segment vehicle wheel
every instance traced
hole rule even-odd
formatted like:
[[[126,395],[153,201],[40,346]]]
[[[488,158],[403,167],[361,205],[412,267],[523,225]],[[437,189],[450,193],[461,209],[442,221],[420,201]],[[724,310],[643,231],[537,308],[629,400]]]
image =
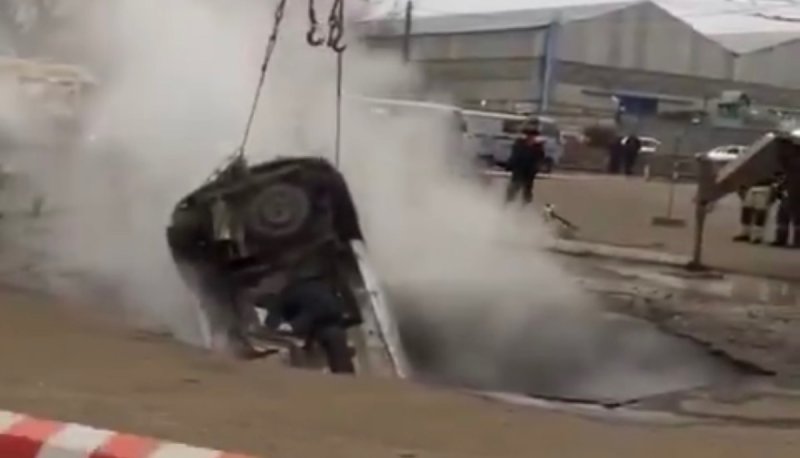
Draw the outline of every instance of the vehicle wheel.
[[[245,225],[249,234],[261,239],[274,240],[295,236],[302,232],[312,218],[312,204],[307,194],[301,187],[287,183],[279,183],[268,186],[251,201]]]
[[[346,330],[342,327],[337,325],[329,325],[319,330],[315,336],[317,341],[322,348],[326,358],[328,366],[331,372],[335,374],[355,374],[355,369],[352,353],[348,343]]]

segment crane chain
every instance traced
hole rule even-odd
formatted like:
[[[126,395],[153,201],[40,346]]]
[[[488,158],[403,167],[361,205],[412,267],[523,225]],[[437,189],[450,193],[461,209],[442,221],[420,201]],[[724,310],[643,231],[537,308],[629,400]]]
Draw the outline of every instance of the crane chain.
[[[232,164],[243,160],[247,144],[250,136],[272,56],[276,47],[288,0],[279,0],[274,13],[272,30],[269,37],[260,71],[260,75],[246,125],[241,143],[238,149],[224,161],[223,165],[216,169],[208,179],[207,183],[211,181]],[[328,19],[329,31],[327,40],[321,36],[320,25],[316,13],[315,0],[308,0],[308,15],[310,26],[306,38],[309,45],[316,47],[324,44],[339,54],[343,53],[347,47],[342,42],[345,30],[344,17],[344,0],[334,0]]]
[[[344,0],[334,0],[334,2],[330,12],[328,21],[330,30],[327,44],[331,49],[337,53],[341,53],[345,51],[346,47],[342,42],[344,37],[345,28],[344,7]]]
[[[287,0],[279,0],[274,15],[274,21],[273,28],[266,47],[264,58],[261,68],[260,76],[246,126],[241,146],[235,154],[237,156],[243,156],[250,135],[265,81],[267,72],[278,40],[281,25],[284,17]]]
[[[316,12],[316,4],[315,0],[308,0],[308,14],[310,26],[306,37],[308,44],[314,47],[325,45],[339,54],[347,48],[342,42],[344,37],[345,28],[344,19],[344,0],[334,0],[328,18],[328,25],[329,29],[327,39],[323,38],[320,31],[321,27]]]
[[[311,47],[318,47],[325,44],[325,40],[321,35],[320,28],[320,24],[317,18],[315,3],[315,0],[308,0],[308,15],[310,26],[309,30],[306,36],[307,42]]]

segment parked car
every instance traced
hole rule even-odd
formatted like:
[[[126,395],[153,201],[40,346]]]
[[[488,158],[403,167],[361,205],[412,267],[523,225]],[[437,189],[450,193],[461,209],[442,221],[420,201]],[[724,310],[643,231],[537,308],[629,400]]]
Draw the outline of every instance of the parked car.
[[[643,154],[657,154],[662,144],[658,139],[651,137],[641,137],[640,139],[642,146],[640,152]]]
[[[712,162],[720,164],[725,164],[735,160],[747,150],[747,146],[739,145],[725,145],[713,148],[710,150],[699,154],[703,155]]]

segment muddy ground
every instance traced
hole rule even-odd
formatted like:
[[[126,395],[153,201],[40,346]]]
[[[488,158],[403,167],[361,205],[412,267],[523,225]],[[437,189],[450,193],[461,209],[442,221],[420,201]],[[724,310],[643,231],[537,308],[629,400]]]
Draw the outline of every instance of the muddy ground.
[[[579,226],[578,237],[583,240],[619,246],[640,248],[687,256],[692,255],[694,199],[695,185],[681,184],[676,187],[672,217],[685,221],[685,227],[675,228],[652,225],[653,218],[667,215],[669,184],[665,182],[647,182],[642,179],[600,175],[581,175],[570,174],[537,180],[535,199],[538,205],[549,203],[555,204],[558,211]],[[767,276],[789,280],[800,280],[800,251],[733,243],[731,239],[738,234],[739,202],[733,195],[718,203],[708,218],[705,239],[705,261],[709,266],[726,271],[761,276]],[[505,178],[498,178],[494,180],[498,187],[503,185]],[[768,231],[768,239],[772,239],[772,227]]]
[[[167,336],[117,326],[90,311],[115,309],[94,302],[89,306],[6,289],[0,296],[0,408],[208,446],[274,457],[516,457],[544,453],[566,457],[670,456],[725,457],[795,456],[800,443],[800,396],[794,382],[799,373],[797,286],[788,281],[765,282],[755,277],[730,276],[689,281],[665,267],[631,265],[587,259],[569,259],[564,264],[580,266],[574,270],[585,288],[615,300],[608,302],[610,309],[650,320],[670,332],[689,338],[757,369],[742,384],[657,396],[631,408],[645,413],[645,421],[629,421],[602,410],[587,416],[569,406],[497,402],[443,388],[370,377],[347,379],[288,369],[276,359],[247,364],[222,359],[199,350],[181,346]],[[687,229],[652,228],[648,223],[662,197],[662,185],[611,178],[544,179],[537,188],[539,201],[557,203],[559,210],[581,226],[581,237],[588,240],[682,254],[690,240]],[[709,262],[726,270],[791,279],[800,269],[799,253],[729,243],[729,235],[735,231],[735,202],[722,205],[710,228]],[[9,263],[6,250],[1,279],[5,285],[37,289],[41,274],[31,262]],[[684,213],[691,192],[687,187],[678,193]],[[651,421],[665,413],[670,421]]]
[[[638,281],[634,283],[621,280],[623,286],[599,287],[621,298],[614,302],[617,311],[644,319],[673,334],[685,336],[706,346],[712,351],[720,353],[757,372],[774,375],[790,381],[800,377],[800,309],[794,304],[741,302],[720,296],[702,295],[692,290],[647,286]]]
[[[590,420],[568,414],[503,404],[433,388],[380,379],[347,379],[285,369],[275,362],[244,364],[218,359],[200,351],[182,347],[166,339],[85,320],[34,297],[4,293],[0,299],[0,368],[0,405],[4,408],[204,445],[277,457],[516,457],[544,453],[564,457],[673,456],[720,457],[795,456],[800,440],[795,431],[761,427],[721,426],[698,423],[677,427]],[[783,402],[784,408],[798,413],[800,406]]]
[[[800,251],[766,246],[734,243],[731,239],[738,231],[739,202],[734,196],[718,203],[709,218],[706,233],[705,262],[715,271],[708,275],[693,276],[678,268],[656,265],[635,267],[594,262],[594,277],[587,285],[622,298],[614,304],[617,310],[654,322],[673,333],[687,336],[757,368],[792,379],[800,374]],[[693,184],[677,185],[673,216],[688,223],[682,228],[671,228],[652,225],[652,217],[666,215],[668,182],[648,182],[635,178],[583,175],[565,175],[540,181],[537,196],[540,205],[544,202],[557,204],[558,210],[579,225],[578,239],[587,241],[686,256],[691,253],[693,224],[692,215]],[[773,229],[771,221],[766,232],[770,240]]]

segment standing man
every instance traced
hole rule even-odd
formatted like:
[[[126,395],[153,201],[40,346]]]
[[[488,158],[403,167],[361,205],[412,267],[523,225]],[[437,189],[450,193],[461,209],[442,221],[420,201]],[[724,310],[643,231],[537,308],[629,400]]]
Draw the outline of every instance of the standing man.
[[[624,171],[627,176],[633,175],[642,145],[640,138],[635,134],[632,134],[622,139],[622,159],[624,167]]]
[[[786,178],[784,174],[775,185],[775,192],[778,202],[778,206],[776,218],[776,231],[774,240],[771,246],[780,247],[785,247],[789,245],[792,232],[794,227],[800,225],[800,221],[792,221],[792,216],[786,186]],[[795,243],[798,242],[797,237],[795,237]]]
[[[783,246],[789,245],[789,235],[793,239],[791,244],[792,248],[800,248],[800,146],[786,141],[779,152],[779,159],[784,179],[784,193],[779,210],[778,219],[778,233],[776,239],[776,245]]]
[[[509,167],[511,171],[511,179],[507,188],[506,203],[514,202],[521,191],[524,205],[532,202],[534,181],[545,156],[544,140],[540,136],[537,122],[523,128],[524,137],[515,141],[512,147],[512,152],[509,161]]]
[[[621,172],[623,161],[623,138],[615,134],[613,140],[608,147],[609,158],[608,167],[608,173],[615,175]]]

